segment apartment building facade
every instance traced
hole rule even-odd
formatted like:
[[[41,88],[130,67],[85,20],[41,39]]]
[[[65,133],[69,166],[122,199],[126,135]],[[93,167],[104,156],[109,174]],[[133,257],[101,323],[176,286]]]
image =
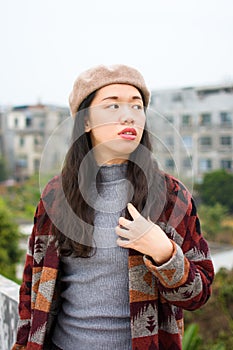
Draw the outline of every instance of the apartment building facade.
[[[56,162],[59,158],[59,154],[64,152],[65,144],[68,140],[70,136],[70,129],[59,127],[69,116],[69,112],[68,108],[49,105],[38,104],[38,105],[15,106],[8,111],[5,115],[4,139],[3,139],[5,154],[7,161],[10,174],[18,181],[23,180],[29,177],[39,171],[42,156],[46,146],[54,132],[55,133],[56,143],[56,147],[51,147],[49,154],[47,153],[49,157],[51,167],[56,166]]]
[[[201,181],[204,173],[222,168],[233,173],[233,85],[195,87],[154,91],[152,92],[151,107],[149,114],[149,127],[151,132],[154,136],[155,153],[161,167],[164,170],[184,178],[188,178],[193,177],[194,181]]]

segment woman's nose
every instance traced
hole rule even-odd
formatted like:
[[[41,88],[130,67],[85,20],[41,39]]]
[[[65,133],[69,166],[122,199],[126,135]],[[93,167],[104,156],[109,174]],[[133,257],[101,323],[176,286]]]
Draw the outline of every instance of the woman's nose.
[[[134,118],[127,116],[129,117],[124,117],[126,116],[122,117],[120,121],[122,125],[123,124],[134,124]]]
[[[120,123],[123,124],[134,124],[135,121],[132,111],[131,112],[128,108],[123,111],[122,112],[120,118]]]

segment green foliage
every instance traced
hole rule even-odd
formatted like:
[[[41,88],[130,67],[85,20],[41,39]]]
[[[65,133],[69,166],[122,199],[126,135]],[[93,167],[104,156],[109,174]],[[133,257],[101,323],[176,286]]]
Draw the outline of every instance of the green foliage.
[[[222,169],[205,174],[203,180],[202,184],[196,186],[200,196],[204,204],[210,206],[215,205],[217,202],[227,208],[229,212],[233,213],[233,175]]]
[[[201,339],[198,333],[199,332],[199,328],[197,324],[193,323],[194,324],[190,324],[185,331],[182,343],[182,349],[185,350],[199,350],[199,346],[201,342]]]
[[[214,240],[218,234],[222,231],[224,227],[223,222],[226,217],[227,212],[227,208],[218,203],[215,203],[215,204],[211,206],[205,205],[200,205],[198,208],[198,212],[201,220],[203,232],[205,232],[205,235],[207,239]]]
[[[216,275],[213,285],[212,297],[209,300],[201,309],[190,312],[191,311],[185,311],[185,315],[186,333],[191,325],[196,324],[199,330],[198,335],[201,339],[201,341],[198,345],[197,350],[224,350],[233,349],[233,270],[228,270],[222,267]],[[191,349],[191,347],[187,347],[187,349]]]
[[[8,209],[6,205],[2,199],[0,199],[0,274],[1,274],[11,279],[15,280],[16,276],[16,264],[18,263],[21,256],[21,252],[19,248],[19,243],[20,235],[16,224],[14,223],[12,215]]]
[[[36,206],[40,197],[40,193],[38,176],[34,176],[23,183],[22,183],[9,187],[2,188],[2,199],[0,203],[0,274],[19,282],[16,277],[16,266],[20,261],[22,255],[19,246],[19,241],[21,237],[16,225],[15,222],[29,221],[32,222]],[[7,209],[10,208],[11,212]]]
[[[229,320],[229,324],[231,327],[233,333],[233,278],[232,276],[227,274],[227,270],[221,268],[220,272],[220,276],[222,283],[221,282],[221,287],[219,288],[218,297],[220,303],[221,303],[224,313],[228,316]]]
[[[40,197],[40,192],[39,185],[38,176],[35,175],[21,184],[17,184],[14,186],[7,188],[4,198],[7,204],[11,209],[13,213],[16,218],[22,220],[22,219],[31,221],[34,215],[35,209]]]
[[[220,343],[219,344],[215,344],[212,348],[212,350],[226,350],[226,348],[224,344]]]

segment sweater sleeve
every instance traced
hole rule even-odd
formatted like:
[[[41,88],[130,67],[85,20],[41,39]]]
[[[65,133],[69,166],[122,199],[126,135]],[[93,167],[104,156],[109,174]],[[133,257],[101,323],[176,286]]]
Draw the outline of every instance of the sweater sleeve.
[[[182,213],[184,206],[176,203],[176,208],[172,212],[168,224],[160,223],[161,227],[172,241],[174,249],[171,259],[162,265],[158,266],[148,257],[144,256],[144,262],[147,267],[157,278],[159,291],[164,298],[172,304],[187,310],[193,310],[197,309],[206,303],[211,293],[211,286],[214,276],[214,270],[207,241],[204,238],[201,232],[199,219],[197,215],[195,204],[189,192],[183,189],[182,192],[185,193],[185,198],[187,205],[187,209],[182,218],[176,213]],[[177,225],[177,217],[179,217],[180,222]]]

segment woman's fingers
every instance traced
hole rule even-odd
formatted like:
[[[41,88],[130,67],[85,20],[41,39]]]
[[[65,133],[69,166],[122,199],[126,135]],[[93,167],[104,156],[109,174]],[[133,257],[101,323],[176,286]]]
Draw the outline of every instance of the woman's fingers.
[[[129,232],[128,230],[124,229],[119,226],[117,226],[115,232],[116,230],[116,232],[119,237],[117,240],[117,242],[118,246],[125,247],[126,247],[126,245],[130,243]]]
[[[129,220],[123,217],[120,217],[118,221],[120,226],[126,227],[126,228],[130,226],[131,223],[132,225],[132,221]]]
[[[133,205],[134,204],[128,203],[127,207],[130,214],[133,219],[134,220],[138,219],[141,215],[140,214],[137,210]]]
[[[137,210],[131,203],[128,203],[127,207],[130,214],[133,219],[133,221],[130,220],[129,220],[124,217],[120,217],[118,221],[119,223],[119,225],[124,227],[129,228],[132,224],[134,220],[135,220],[141,217],[140,213]]]
[[[118,246],[122,247],[129,248],[130,242],[129,240],[118,238],[116,242]]]

